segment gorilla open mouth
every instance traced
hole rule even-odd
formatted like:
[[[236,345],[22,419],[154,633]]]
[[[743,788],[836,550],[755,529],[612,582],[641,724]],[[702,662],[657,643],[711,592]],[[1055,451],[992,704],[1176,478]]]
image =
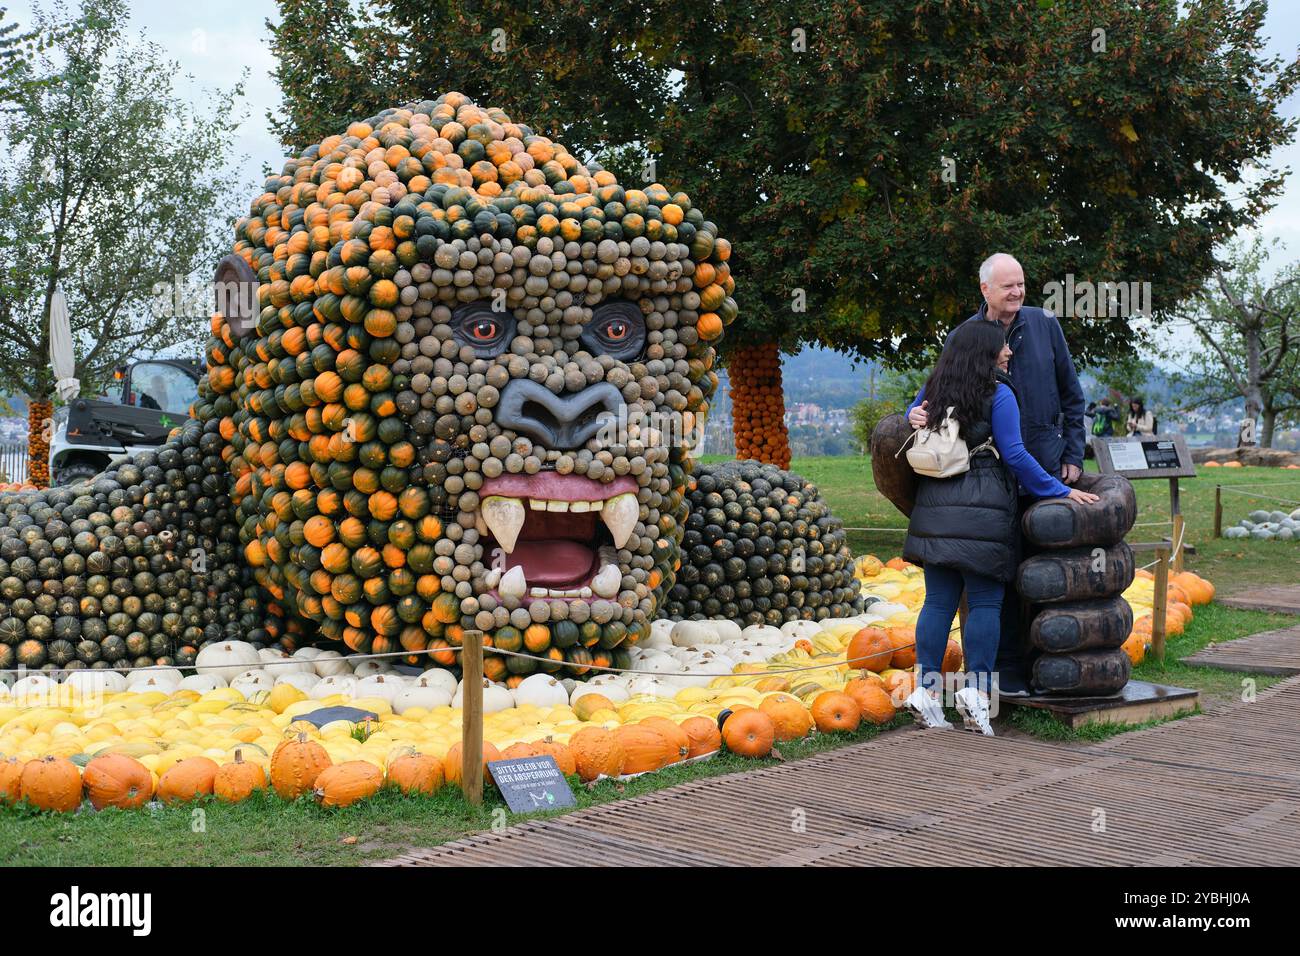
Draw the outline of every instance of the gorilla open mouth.
[[[636,480],[624,475],[607,484],[580,475],[545,472],[534,475],[506,475],[484,480],[476,520],[490,568],[483,583],[497,598],[583,600],[614,599],[622,588],[623,575],[617,552],[628,542],[640,517]]]

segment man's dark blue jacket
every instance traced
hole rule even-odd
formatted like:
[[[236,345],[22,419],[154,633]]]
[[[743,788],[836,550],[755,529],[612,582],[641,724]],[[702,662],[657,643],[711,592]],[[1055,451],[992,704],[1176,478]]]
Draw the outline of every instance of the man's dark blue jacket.
[[[1082,468],[1085,438],[1084,419],[1085,401],[1060,323],[1052,312],[1022,305],[1006,335],[1013,353],[1008,370],[1020,403],[1022,437],[1027,450],[1050,475],[1060,477],[1062,464],[1073,464]],[[987,302],[968,321],[987,321]]]

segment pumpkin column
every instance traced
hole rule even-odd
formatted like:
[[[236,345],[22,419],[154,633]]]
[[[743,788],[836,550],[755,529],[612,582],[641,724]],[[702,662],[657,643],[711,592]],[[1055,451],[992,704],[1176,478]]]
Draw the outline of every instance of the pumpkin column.
[[[49,464],[49,445],[46,422],[51,421],[55,409],[51,400],[29,400],[28,474],[27,481],[39,488],[46,488],[50,485]]]
[[[733,349],[728,364],[732,403],[733,431],[737,459],[753,459],[785,469],[789,468],[791,456],[784,416],[784,408],[779,349],[775,342]]]

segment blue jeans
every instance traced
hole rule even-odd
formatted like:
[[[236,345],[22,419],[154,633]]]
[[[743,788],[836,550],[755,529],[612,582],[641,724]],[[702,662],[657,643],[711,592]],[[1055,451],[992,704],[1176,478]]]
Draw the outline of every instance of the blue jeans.
[[[968,614],[962,642],[965,661],[964,672],[972,677],[977,687],[989,693],[1001,631],[1000,620],[1005,587],[1003,582],[981,575],[933,565],[925,565],[924,572],[926,590],[925,601],[916,625],[916,649],[922,685],[927,687],[942,686],[942,678],[936,677],[940,670],[950,631],[964,587],[967,594]]]

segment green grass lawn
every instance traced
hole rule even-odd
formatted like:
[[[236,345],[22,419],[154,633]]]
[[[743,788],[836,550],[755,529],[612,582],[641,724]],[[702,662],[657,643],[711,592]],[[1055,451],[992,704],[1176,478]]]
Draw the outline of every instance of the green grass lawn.
[[[0,807],[0,865],[346,865],[395,856],[410,847],[429,847],[515,821],[491,788],[482,807],[470,807],[450,787],[432,798],[408,798],[389,793],[344,810],[325,810],[305,800],[290,805],[269,796],[232,807],[217,803],[125,813],[40,814],[24,808]],[[1212,540],[1214,479],[1185,480],[1182,503],[1197,556],[1188,558],[1188,567],[1213,580],[1221,592],[1253,584],[1300,581],[1300,543]],[[1135,670],[1134,678],[1200,689],[1204,701],[1227,702],[1241,698],[1245,674],[1184,666],[1178,661],[1209,643],[1292,625],[1296,618],[1213,606],[1199,608],[1184,635],[1170,639],[1164,663],[1149,659]],[[904,529],[906,520],[874,489],[868,460],[854,458],[795,460],[793,469],[816,482],[847,526]],[[607,781],[576,789],[579,808],[640,794],[689,780],[754,768],[758,763],[722,753],[714,760],[686,767],[675,767],[622,784]],[[1070,742],[1097,740],[1135,728],[1102,726],[1072,731],[1038,713],[1015,709],[1008,718],[1012,727],[1044,738]],[[870,737],[911,721],[900,716],[884,728],[869,727],[851,735],[813,738],[781,747],[783,759],[795,759]],[[899,553],[903,536],[896,531],[851,531],[848,538],[855,553],[874,553],[884,559]],[[1137,482],[1141,523],[1167,517],[1167,482]],[[1259,467],[1229,471],[1231,484],[1245,485],[1283,482],[1289,473]],[[1257,508],[1272,507],[1262,499],[1225,495],[1225,526]],[[1300,498],[1300,477],[1293,488],[1273,487],[1261,493]],[[1259,690],[1278,680],[1260,675],[1253,678]],[[1149,539],[1154,540],[1162,529],[1151,527]]]

